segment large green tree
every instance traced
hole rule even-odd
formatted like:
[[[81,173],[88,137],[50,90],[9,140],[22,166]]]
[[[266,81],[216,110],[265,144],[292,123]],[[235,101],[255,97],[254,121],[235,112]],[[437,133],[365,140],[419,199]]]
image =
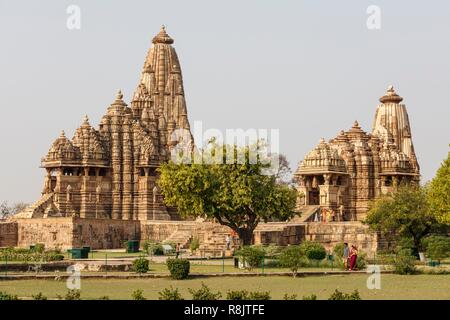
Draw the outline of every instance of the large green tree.
[[[254,148],[216,145],[207,151],[201,153],[201,161],[195,161],[191,163],[178,163],[170,162],[162,165],[160,169],[160,177],[158,181],[165,203],[170,206],[175,206],[180,214],[185,217],[203,217],[212,218],[221,224],[229,227],[237,233],[245,246],[252,243],[253,232],[259,222],[272,219],[285,220],[293,216],[296,202],[296,193],[294,189],[284,184],[277,182],[276,169],[271,176],[264,172],[270,164],[264,163],[259,157],[254,162],[251,153]]]
[[[399,187],[396,191],[388,195],[384,196],[373,202],[364,223],[369,225],[372,230],[381,232],[387,235],[394,235],[400,238],[407,238],[412,239],[414,246],[417,251],[422,251],[421,240],[432,231],[437,224],[435,218],[430,212],[427,197],[427,188],[413,185],[405,185]]]
[[[435,215],[438,221],[443,224],[450,225],[450,154],[449,152],[447,159],[444,160],[441,166],[438,170],[433,180],[431,181],[429,191],[429,199],[431,213]]]

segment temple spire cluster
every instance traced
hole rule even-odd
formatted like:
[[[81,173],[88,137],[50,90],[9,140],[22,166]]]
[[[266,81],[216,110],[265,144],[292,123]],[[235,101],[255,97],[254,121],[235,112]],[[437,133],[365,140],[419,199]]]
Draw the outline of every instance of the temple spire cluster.
[[[66,138],[64,131],[52,145],[47,155],[42,161],[42,166],[47,172],[42,199],[21,215],[29,217],[66,216],[71,215],[83,218],[106,218],[136,220],[171,220],[179,218],[175,210],[164,205],[156,181],[158,174],[156,170],[162,162],[168,161],[174,148],[182,141],[185,147],[193,145],[187,113],[181,69],[176,52],[172,45],[174,41],[163,27],[152,40],[152,45],[146,56],[140,79],[129,106],[123,99],[122,90],[118,91],[114,99],[102,118],[98,130],[90,125],[88,115],[84,117],[72,140]]]

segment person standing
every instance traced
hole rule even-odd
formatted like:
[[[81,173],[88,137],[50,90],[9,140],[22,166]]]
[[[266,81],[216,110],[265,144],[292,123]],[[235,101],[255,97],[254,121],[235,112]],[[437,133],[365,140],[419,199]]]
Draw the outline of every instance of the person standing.
[[[348,245],[349,244],[345,242],[344,244],[343,255],[342,257],[344,265],[345,270],[347,270],[349,266],[349,261],[350,251]]]
[[[357,246],[352,245],[351,247],[350,254],[350,267],[349,271],[354,271],[357,265],[357,259],[358,251],[356,247]]]
[[[179,258],[180,252],[180,243],[177,243],[176,248],[176,258]]]
[[[227,250],[230,250],[230,247],[231,241],[230,237],[227,233],[226,237],[225,242],[226,240],[226,246]]]

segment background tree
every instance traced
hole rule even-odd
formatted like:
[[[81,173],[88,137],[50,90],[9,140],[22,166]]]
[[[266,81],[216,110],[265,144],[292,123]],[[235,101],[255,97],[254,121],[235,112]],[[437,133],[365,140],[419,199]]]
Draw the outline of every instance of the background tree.
[[[411,238],[414,245],[414,252],[422,251],[421,240],[437,226],[436,220],[430,212],[427,199],[427,191],[425,187],[409,185],[399,187],[396,191],[389,195],[384,196],[373,202],[364,223],[369,225],[372,230],[381,232],[387,234],[393,234],[401,238]]]
[[[215,219],[218,223],[228,226],[238,234],[244,245],[252,244],[253,231],[261,220],[265,222],[272,218],[286,220],[294,215],[294,210],[296,202],[296,193],[294,189],[288,186],[277,182],[276,175],[265,175],[263,170],[271,165],[265,164],[258,157],[257,161],[250,161],[253,148],[232,146],[214,145],[201,153],[201,161],[195,161],[191,164],[178,164],[170,162],[161,166],[159,184],[165,203],[170,206],[175,206],[180,214],[185,217],[195,217],[204,216]]]
[[[21,202],[16,203],[11,206],[9,205],[7,201],[4,201],[0,203],[0,219],[5,219],[18,213],[24,210],[29,206],[27,203]]]
[[[444,161],[441,166],[438,170],[433,180],[431,181],[429,191],[429,200],[431,213],[436,216],[436,218],[439,222],[450,226],[450,152],[448,156]]]

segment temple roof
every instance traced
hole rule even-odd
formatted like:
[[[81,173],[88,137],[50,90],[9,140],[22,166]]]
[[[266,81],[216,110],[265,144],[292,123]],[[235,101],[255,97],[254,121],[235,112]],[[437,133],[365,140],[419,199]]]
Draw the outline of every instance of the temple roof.
[[[174,41],[167,33],[164,25],[162,25],[159,33],[152,39],[152,43],[157,44],[155,43],[173,44],[174,42]]]
[[[380,102],[383,103],[399,103],[404,99],[396,93],[393,86],[391,85],[390,85],[387,90],[386,94],[379,99]]]

